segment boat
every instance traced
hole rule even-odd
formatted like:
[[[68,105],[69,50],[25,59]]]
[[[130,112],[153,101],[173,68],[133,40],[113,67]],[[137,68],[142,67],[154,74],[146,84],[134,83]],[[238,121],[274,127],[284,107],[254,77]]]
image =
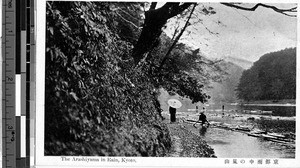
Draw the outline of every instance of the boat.
[[[258,129],[253,129],[252,128],[251,133],[260,134],[265,134],[266,132],[266,131]]]
[[[268,133],[266,134],[277,138],[284,138],[282,139],[286,138],[284,135],[276,133]]]
[[[271,133],[271,136],[269,132],[268,134],[261,134],[261,136],[263,139],[275,142],[286,142],[284,143],[290,142],[288,143],[293,142],[295,141],[291,139],[283,138],[274,136],[273,137]]]
[[[252,128],[251,128],[248,126],[242,126],[238,125],[235,129],[236,130],[243,131],[250,132]]]
[[[261,111],[261,114],[267,115],[271,115],[272,113],[272,111]]]
[[[184,121],[192,123],[194,123],[198,122],[198,120],[194,120],[188,119]]]
[[[273,112],[272,111],[268,111],[256,110],[244,110],[244,113],[249,114],[265,115],[271,115]]]
[[[246,134],[249,136],[256,137],[260,137],[262,135],[258,133],[252,133],[250,132]]]

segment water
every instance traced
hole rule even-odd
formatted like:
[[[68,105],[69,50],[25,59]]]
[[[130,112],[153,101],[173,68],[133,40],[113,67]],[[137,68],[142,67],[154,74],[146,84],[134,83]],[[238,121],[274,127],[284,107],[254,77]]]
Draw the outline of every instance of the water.
[[[295,150],[293,147],[287,146],[273,142],[263,140],[259,138],[249,136],[243,133],[231,131],[226,130],[218,128],[208,128],[204,135],[200,133],[200,129],[192,129],[192,132],[199,135],[215,150],[215,155],[219,158],[295,158]]]
[[[266,104],[267,105],[236,105],[224,104],[226,112],[227,111],[234,111],[240,113],[244,110],[253,110],[258,111],[256,110],[267,111],[273,111],[272,116],[282,116],[291,117],[296,115],[296,106],[274,106]],[[216,111],[221,110],[222,105],[211,105],[206,108],[209,110]]]
[[[201,131],[200,126],[197,128],[193,127],[192,124],[188,124],[188,129],[193,133],[201,136],[215,151],[215,155],[219,158],[295,158],[295,146],[273,142],[254,137],[249,136],[245,133],[227,130],[221,128],[217,128],[211,127],[207,128],[206,132]],[[207,116],[210,121],[216,121],[234,125],[250,125],[254,123],[243,120],[238,118],[226,117],[221,117],[222,112],[221,109],[213,109],[210,105],[207,112]],[[229,110],[229,106],[225,107],[226,111],[224,111],[225,114],[232,113],[236,114],[241,108],[249,110],[259,109],[260,110],[266,110],[268,109],[263,109],[258,106],[250,107],[251,109],[247,109],[247,107],[233,106]],[[198,114],[194,112],[178,112],[177,116],[187,119],[198,120]],[[279,114],[284,117],[288,116],[292,116],[292,108],[286,107],[270,107],[276,109],[283,109],[287,110]],[[241,112],[238,114],[247,116]],[[290,109],[290,113],[288,112]]]

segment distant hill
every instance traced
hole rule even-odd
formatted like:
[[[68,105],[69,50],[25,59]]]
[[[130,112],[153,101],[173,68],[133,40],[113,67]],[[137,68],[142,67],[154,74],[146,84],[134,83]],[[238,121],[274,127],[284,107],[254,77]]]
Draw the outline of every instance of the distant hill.
[[[244,69],[249,69],[253,64],[253,62],[243,59],[231,57],[230,56],[225,58],[224,57],[224,61],[234,63],[234,64],[239,66],[243,68]]]
[[[212,83],[211,84],[209,88],[207,86],[206,91],[211,97],[208,102],[208,104],[217,103],[230,103],[237,102],[237,98],[236,95],[235,90],[238,84],[240,78],[244,69],[241,67],[231,62],[223,62],[223,67],[227,69],[226,70],[228,74],[221,83],[214,82]],[[191,99],[183,98],[177,95],[169,95],[168,92],[163,89],[160,89],[160,93],[159,100],[161,104],[161,108],[166,111],[168,110],[168,106],[167,101],[168,100],[172,98],[175,98],[181,101],[183,105],[178,111],[188,111],[186,110],[195,108],[196,104],[192,104],[192,103]],[[199,106],[203,105],[202,103],[198,103]]]
[[[233,103],[238,101],[238,99],[236,95],[236,91],[235,90],[238,85],[240,77],[241,77],[242,73],[244,70],[243,68],[231,62],[225,62],[224,65],[226,67],[228,75],[225,78],[221,83],[213,82],[211,86],[213,87],[207,90],[211,98],[209,102],[214,103]]]
[[[247,101],[258,100],[272,100],[276,101],[284,99],[295,99],[296,95],[296,48],[288,48],[283,50],[275,52],[268,53],[260,57],[260,59],[254,63],[254,65],[249,69],[243,72],[242,76],[239,83],[237,90],[238,90],[238,97],[242,99]]]

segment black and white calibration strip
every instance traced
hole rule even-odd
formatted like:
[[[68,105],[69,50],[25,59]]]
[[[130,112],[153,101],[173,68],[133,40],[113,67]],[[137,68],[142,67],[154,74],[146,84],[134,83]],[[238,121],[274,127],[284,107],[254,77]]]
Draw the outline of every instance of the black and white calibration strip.
[[[34,138],[34,120],[33,115],[35,112],[34,103],[35,77],[34,73],[35,63],[35,46],[34,23],[35,0],[4,0],[2,3],[2,82],[2,136],[2,143],[3,147],[2,154],[2,168],[26,168],[33,164],[34,160],[33,156]]]

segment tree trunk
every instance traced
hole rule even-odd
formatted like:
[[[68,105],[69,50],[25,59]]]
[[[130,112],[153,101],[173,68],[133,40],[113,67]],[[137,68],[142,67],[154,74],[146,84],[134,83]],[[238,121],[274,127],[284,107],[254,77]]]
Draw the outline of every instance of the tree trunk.
[[[145,19],[143,28],[140,36],[138,40],[138,41],[134,47],[132,55],[136,64],[137,64],[145,57],[146,57],[149,52],[157,46],[159,42],[159,38],[162,32],[162,28],[167,22],[167,20],[179,14],[189,7],[189,6],[193,4],[194,3],[185,3],[181,4],[176,2],[177,3],[167,3],[163,6],[162,7],[157,9],[153,9],[156,5],[153,4],[149,10],[145,12]]]

